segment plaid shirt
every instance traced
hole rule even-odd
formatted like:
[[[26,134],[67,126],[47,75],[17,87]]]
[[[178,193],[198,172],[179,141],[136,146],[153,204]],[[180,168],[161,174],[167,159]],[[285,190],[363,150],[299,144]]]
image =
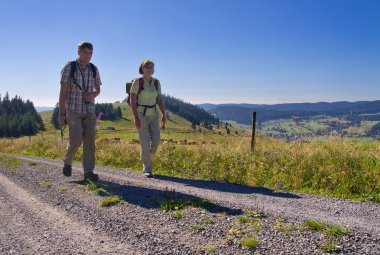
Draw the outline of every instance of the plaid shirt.
[[[76,70],[74,74],[74,79],[70,76],[71,66],[71,62],[67,63],[61,72],[61,84],[69,84],[68,90],[65,99],[65,108],[83,114],[91,113],[95,113],[95,100],[87,104],[83,99],[83,92],[95,92],[95,84],[102,85],[98,69],[96,67],[96,78],[94,78],[92,70],[89,64],[85,65],[80,64],[79,60],[77,60],[77,66]]]

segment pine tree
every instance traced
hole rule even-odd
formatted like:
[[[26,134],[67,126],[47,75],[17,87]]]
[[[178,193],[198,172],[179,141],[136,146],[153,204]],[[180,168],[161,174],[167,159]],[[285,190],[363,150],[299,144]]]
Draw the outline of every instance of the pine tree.
[[[38,130],[42,131],[46,131],[46,129],[44,123],[40,114],[38,114],[38,122],[37,120],[38,126]]]
[[[56,129],[60,129],[59,120],[59,104],[57,103],[53,111],[52,118],[51,117],[51,122]]]
[[[120,106],[118,106],[117,109],[117,116],[118,118],[122,118],[122,112]]]
[[[34,135],[40,130],[44,130],[45,128],[43,121],[41,117],[36,111],[32,102],[28,100],[25,102],[18,96],[13,97],[15,98],[10,99],[8,91],[2,100],[0,96],[0,137],[18,137],[24,135]]]

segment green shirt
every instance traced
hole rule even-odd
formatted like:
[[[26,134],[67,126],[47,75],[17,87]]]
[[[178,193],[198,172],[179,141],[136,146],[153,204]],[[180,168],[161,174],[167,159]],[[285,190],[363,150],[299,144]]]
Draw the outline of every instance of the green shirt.
[[[137,104],[140,105],[145,105],[152,106],[156,104],[157,95],[161,95],[161,85],[159,81],[157,79],[158,83],[158,88],[155,87],[154,82],[156,79],[152,77],[150,85],[144,78],[144,83],[143,88],[139,94],[138,95],[139,85],[139,78],[135,79],[131,87],[130,93],[138,94]],[[155,115],[157,110],[157,106],[154,108],[147,108],[146,111],[145,116],[153,116]],[[137,107],[138,112],[143,113],[145,108],[146,107],[140,106]]]

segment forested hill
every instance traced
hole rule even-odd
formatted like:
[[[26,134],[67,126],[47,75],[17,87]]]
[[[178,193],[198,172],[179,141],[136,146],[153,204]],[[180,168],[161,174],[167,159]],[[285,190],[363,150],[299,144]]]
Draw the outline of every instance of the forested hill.
[[[200,125],[201,123],[206,127],[212,124],[219,124],[219,119],[199,106],[192,104],[168,95],[163,95],[163,97],[165,108],[178,115],[186,119],[196,125]]]
[[[175,114],[189,121],[194,125],[198,125],[202,124],[205,128],[213,124],[219,124],[219,119],[204,109],[200,107],[171,96],[163,94],[162,96],[164,103],[165,108]]]
[[[290,118],[294,116],[305,118],[319,115],[332,116],[330,117],[346,116],[350,120],[360,120],[364,118],[367,120],[380,121],[380,100],[375,101],[344,102],[326,103],[307,103],[289,104],[267,105],[234,104],[215,105],[209,104],[202,104],[201,107],[205,107],[211,113],[215,114],[222,120],[233,120],[239,123],[246,124],[251,124],[251,112],[257,111],[259,121],[264,121]]]
[[[35,135],[39,131],[45,130],[45,127],[41,117],[36,111],[32,102],[28,100],[24,102],[20,97],[16,96],[10,100],[9,94],[7,92],[3,99],[0,95],[0,137],[19,137],[25,135]]]
[[[199,104],[199,106],[209,111],[215,109],[219,107],[238,107],[254,109],[259,110],[264,110],[287,111],[333,111],[342,110],[350,108],[356,108],[359,106],[365,105],[369,103],[373,103],[377,101],[358,101],[354,102],[342,101],[337,102],[327,102],[305,103],[287,103],[268,105],[270,104],[251,104],[245,103],[223,104],[211,104],[207,103],[203,104]]]

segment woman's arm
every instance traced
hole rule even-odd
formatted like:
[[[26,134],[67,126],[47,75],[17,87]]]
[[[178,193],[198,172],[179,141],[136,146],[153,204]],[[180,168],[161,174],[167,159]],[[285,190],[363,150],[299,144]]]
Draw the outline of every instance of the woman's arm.
[[[166,117],[163,101],[161,95],[162,94],[158,94],[156,100],[157,103],[162,114],[161,120],[162,124],[162,126],[164,126],[166,122]]]
[[[141,128],[141,122],[139,116],[138,117],[137,105],[136,100],[137,102],[137,95],[134,93],[130,93],[130,104],[132,111],[132,112],[134,116],[134,120],[136,128]]]

